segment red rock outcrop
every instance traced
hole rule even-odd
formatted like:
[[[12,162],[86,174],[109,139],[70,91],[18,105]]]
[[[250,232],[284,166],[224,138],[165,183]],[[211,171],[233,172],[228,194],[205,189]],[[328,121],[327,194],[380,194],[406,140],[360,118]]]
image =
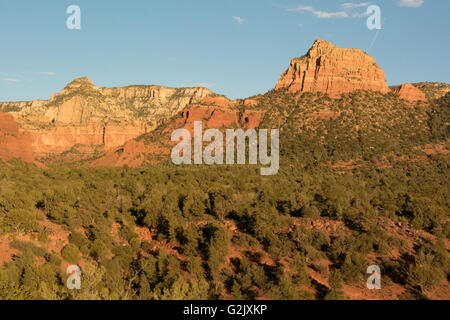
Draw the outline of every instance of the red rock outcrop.
[[[291,92],[325,92],[333,98],[343,93],[351,92],[359,89],[377,91],[386,93],[390,91],[385,79],[385,73],[379,67],[373,58],[361,50],[357,49],[343,49],[323,40],[319,39],[314,42],[312,47],[305,56],[292,59],[289,68],[281,75],[281,79],[278,82],[275,89],[286,88]]]
[[[17,124],[12,116],[8,114],[0,113],[0,159],[10,160],[12,159],[19,158],[25,161],[29,162],[33,162],[33,158],[31,144],[31,138],[28,132],[21,132]]]
[[[171,130],[174,128],[184,128],[193,131],[195,121],[203,121],[203,128],[215,128],[219,129],[224,128],[242,127],[244,129],[252,129],[258,127],[264,117],[264,111],[248,109],[241,113],[239,110],[219,107],[216,105],[211,105],[207,106],[203,105],[192,105],[181,112],[181,118],[177,118],[173,119],[171,124],[168,124],[165,130]]]
[[[212,96],[207,96],[202,99],[201,102],[202,104],[213,105],[219,106],[225,108],[229,108],[235,105],[236,103],[236,101],[229,100],[229,99],[223,96],[214,96],[210,95]]]
[[[233,103],[225,98],[202,99],[201,104],[194,104],[184,109],[176,116],[171,119],[162,127],[139,138],[127,142],[121,147],[105,152],[102,156],[95,160],[89,162],[88,165],[93,167],[112,166],[138,166],[145,162],[150,158],[155,156],[161,158],[169,159],[170,155],[171,149],[175,143],[171,141],[171,135],[174,130],[182,128],[189,130],[193,136],[194,121],[202,121],[202,126],[204,130],[211,128],[219,129],[232,128],[237,128],[250,129],[258,127],[265,115],[265,111],[248,109],[242,112],[237,108],[232,108]],[[206,105],[205,102],[210,102],[210,105]]]
[[[399,95],[399,97],[409,102],[416,102],[421,101],[426,102],[428,101],[426,97],[425,93],[418,88],[408,83],[404,83],[394,91]]]

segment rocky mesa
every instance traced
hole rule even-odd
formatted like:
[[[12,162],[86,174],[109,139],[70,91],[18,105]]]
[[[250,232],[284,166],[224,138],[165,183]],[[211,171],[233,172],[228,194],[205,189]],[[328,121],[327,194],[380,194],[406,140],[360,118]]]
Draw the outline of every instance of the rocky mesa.
[[[171,88],[151,85],[147,86],[134,86],[111,88],[98,88],[88,77],[73,80],[58,94],[54,94],[49,101],[39,100],[27,102],[14,102],[0,103],[0,111],[9,113],[14,117],[21,129],[28,131],[31,137],[32,149],[34,153],[61,153],[79,144],[103,146],[106,150],[123,144],[127,141],[152,130],[165,120],[171,117],[191,103],[200,102],[202,98],[212,94],[210,90],[202,87],[180,88]]]

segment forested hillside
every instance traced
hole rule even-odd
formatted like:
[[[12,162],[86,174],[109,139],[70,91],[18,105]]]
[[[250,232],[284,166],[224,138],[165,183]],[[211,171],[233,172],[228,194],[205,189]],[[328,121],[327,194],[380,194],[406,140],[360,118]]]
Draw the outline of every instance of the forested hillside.
[[[281,88],[253,98],[257,103],[254,109],[266,111],[260,128],[280,128],[280,172],[274,176],[262,177],[256,166],[175,166],[166,159],[136,167],[94,168],[62,163],[40,168],[17,160],[1,163],[0,170],[0,299],[333,299],[356,298],[401,299],[450,298],[448,255],[450,231],[449,210],[449,164],[448,147],[450,94],[428,103],[409,104],[392,93],[358,91],[333,99],[322,93],[290,93]],[[82,268],[82,288],[71,291],[66,288],[66,267],[76,263]],[[366,287],[367,267],[375,264],[381,267],[383,290],[368,291]],[[143,140],[155,140],[162,127]]]

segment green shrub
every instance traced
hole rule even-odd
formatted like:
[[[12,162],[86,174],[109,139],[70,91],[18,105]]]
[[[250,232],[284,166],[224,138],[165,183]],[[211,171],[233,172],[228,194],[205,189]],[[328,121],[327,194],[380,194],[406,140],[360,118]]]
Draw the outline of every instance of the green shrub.
[[[81,258],[81,254],[77,247],[76,246],[72,244],[69,244],[64,247],[63,248],[61,252],[63,258],[68,262],[72,264],[78,264]]]

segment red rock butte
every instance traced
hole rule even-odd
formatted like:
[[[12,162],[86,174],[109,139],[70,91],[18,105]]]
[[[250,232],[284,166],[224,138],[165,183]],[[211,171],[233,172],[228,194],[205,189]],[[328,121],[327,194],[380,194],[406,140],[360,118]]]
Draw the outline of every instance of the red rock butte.
[[[288,88],[288,92],[323,92],[332,97],[357,90],[370,90],[385,93],[389,92],[390,90],[385,79],[385,73],[377,64],[373,58],[361,50],[357,49],[342,49],[324,40],[319,39],[314,42],[312,47],[307,54],[299,58],[292,59],[289,67],[285,72],[281,74],[281,78],[278,82],[275,89]]]

